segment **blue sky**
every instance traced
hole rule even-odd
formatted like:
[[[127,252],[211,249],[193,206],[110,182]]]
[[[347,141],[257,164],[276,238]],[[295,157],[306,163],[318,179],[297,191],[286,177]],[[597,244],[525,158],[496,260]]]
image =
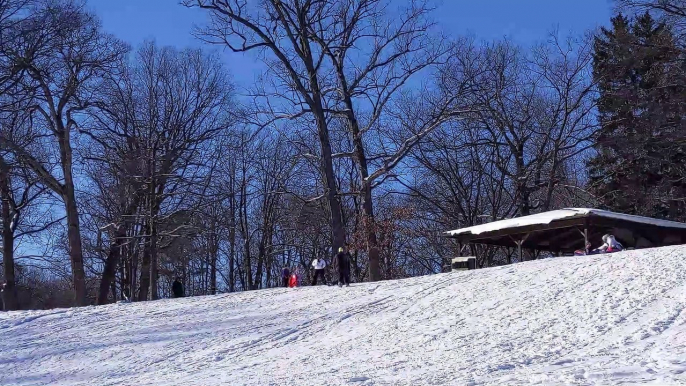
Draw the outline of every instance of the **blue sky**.
[[[470,34],[481,40],[497,39],[506,36],[522,44],[530,44],[546,38],[547,33],[557,27],[562,35],[577,34],[608,23],[612,10],[612,0],[443,0],[436,15],[437,20],[445,31],[453,35]],[[206,13],[196,9],[188,9],[178,4],[178,0],[88,0],[89,7],[98,14],[102,21],[104,29],[136,47],[146,40],[154,40],[161,45],[172,45],[180,48],[203,45],[190,34],[195,25],[204,24]],[[226,54],[227,65],[239,85],[246,86],[254,80],[255,71],[258,67],[253,57],[239,54]],[[393,0],[403,4],[404,0]]]

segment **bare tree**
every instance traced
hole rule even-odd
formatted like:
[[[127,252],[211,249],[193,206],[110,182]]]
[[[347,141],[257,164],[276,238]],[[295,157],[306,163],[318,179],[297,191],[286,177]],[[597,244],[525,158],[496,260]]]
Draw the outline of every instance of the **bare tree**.
[[[443,68],[444,86],[451,87],[453,75],[461,82],[466,72],[474,81],[469,96],[478,110],[460,122],[443,126],[414,149],[400,181],[411,193],[407,206],[415,208],[416,214],[406,225],[408,229],[420,229],[416,235],[419,248],[434,250],[433,256],[443,256],[442,266],[446,266],[449,258],[459,251],[444,240],[430,238],[432,233],[560,207],[579,203],[577,196],[568,194],[568,190],[584,184],[584,177],[575,173],[575,167],[582,163],[598,125],[595,115],[595,85],[590,74],[591,54],[590,39],[559,40],[554,34],[548,40],[526,51],[508,41],[492,43],[476,48],[478,52],[467,57],[455,57]],[[511,262],[510,254],[491,248],[480,250],[479,266],[489,266]],[[413,251],[414,256],[424,256],[423,251]]]
[[[66,1],[46,1],[33,11],[31,16],[18,26],[20,31],[13,47],[5,47],[3,54],[11,60],[13,65],[25,73],[21,83],[25,96],[31,99],[32,125],[44,136],[40,148],[49,150],[44,158],[6,137],[0,137],[0,143],[8,148],[40,178],[42,183],[56,193],[63,201],[67,216],[69,248],[76,305],[88,304],[79,217],[74,177],[72,138],[78,126],[79,115],[87,106],[103,75],[113,71],[128,48],[112,37],[101,32],[99,23],[94,16],[84,11],[82,6]]]
[[[157,299],[158,253],[190,223],[183,223],[182,218],[192,222],[193,212],[208,203],[200,200],[206,192],[217,158],[217,150],[213,145],[218,136],[231,128],[231,100],[232,86],[223,67],[215,55],[206,54],[199,50],[187,50],[178,52],[171,48],[160,48],[149,42],[139,50],[134,63],[122,76],[112,77],[105,87],[107,97],[91,111],[92,122],[88,128],[89,135],[105,152],[105,157],[98,160],[109,165],[122,180],[124,188],[117,191],[122,195],[117,199],[122,205],[116,218],[112,219],[114,234],[111,240],[109,257],[101,284],[100,299],[105,300],[109,282],[119,259],[117,255],[135,216],[142,222],[139,228],[144,244],[141,263],[138,300]],[[176,222],[178,226],[159,231],[166,221]]]
[[[20,74],[22,71],[21,67],[17,66],[13,63],[12,57],[4,54],[5,52],[10,51],[17,42],[18,37],[21,35],[19,26],[25,22],[25,12],[35,2],[32,0],[0,0],[0,96],[3,96],[7,91],[16,86],[21,78]],[[8,99],[3,102],[7,103]]]
[[[5,282],[5,287],[3,292],[5,308],[9,310],[19,309],[20,305],[17,297],[16,278],[15,249],[16,241],[26,237],[30,237],[45,231],[63,219],[54,221],[44,216],[33,218],[37,208],[49,206],[48,202],[42,200],[46,191],[36,176],[18,160],[12,152],[5,148],[0,147],[0,196],[2,200],[2,212],[1,216],[3,228],[2,234],[3,274]],[[29,114],[25,114],[26,107],[22,108],[0,109],[0,131],[1,135],[25,146],[29,146],[34,139],[29,128]],[[8,98],[0,98],[1,101]]]
[[[90,230],[96,237],[94,244],[96,256],[105,253],[99,289],[96,300],[97,304],[105,304],[114,282],[117,268],[128,245],[132,240],[129,236],[144,198],[143,186],[136,178],[141,172],[141,160],[131,140],[127,141],[111,137],[106,140],[103,136],[102,141],[112,147],[90,146],[88,151],[82,150],[84,159],[89,161],[86,166],[86,172],[91,182],[91,186],[84,195],[88,200],[84,200],[83,211],[87,217],[85,228],[95,228]],[[122,291],[125,298],[131,298],[131,289],[126,286]],[[105,240],[109,240],[109,248],[103,249],[103,235],[106,235]]]
[[[319,71],[324,55],[316,50],[315,43],[308,36],[307,26],[312,24],[320,17],[311,12],[312,2],[296,3],[272,0],[252,5],[245,2],[232,0],[209,1],[205,0],[189,0],[182,2],[188,6],[194,6],[211,11],[211,25],[201,33],[208,41],[225,45],[234,52],[245,52],[255,50],[267,50],[273,55],[264,59],[283,89],[276,94],[292,104],[284,108],[292,110],[282,114],[276,113],[270,120],[282,118],[299,118],[307,115],[312,117],[315,123],[320,153],[319,160],[325,187],[325,194],[330,209],[333,243],[336,248],[343,245],[346,239],[333,163],[333,154],[328,125],[329,120],[324,95],[327,91],[327,80]]]
[[[436,127],[461,112],[459,107],[460,90],[446,94],[431,94],[428,89],[421,91],[432,96],[413,101],[422,104],[422,109],[408,109],[394,113],[387,112],[397,101],[412,77],[442,61],[453,51],[446,41],[431,37],[432,24],[428,19],[431,8],[422,3],[413,2],[399,15],[390,15],[390,4],[381,0],[315,1],[266,1],[256,5],[234,0],[225,1],[187,0],[184,4],[210,10],[213,23],[201,33],[206,40],[225,45],[235,52],[262,50],[271,54],[264,59],[277,81],[271,91],[258,93],[262,97],[277,96],[284,102],[276,107],[269,101],[264,111],[269,117],[268,122],[280,119],[299,119],[310,116],[315,120],[319,142],[319,154],[311,153],[305,154],[319,160],[326,188],[325,193],[330,207],[334,249],[343,244],[345,235],[340,198],[335,179],[337,174],[334,159],[352,158],[358,166],[360,181],[357,192],[363,201],[361,207],[367,234],[367,246],[370,262],[370,280],[381,280],[374,222],[372,189],[400,163],[412,147]],[[352,141],[353,148],[335,153],[331,138],[341,138],[333,130],[336,120],[344,122],[341,126]],[[369,153],[373,137],[377,139],[375,152]]]
[[[13,235],[14,232],[11,225],[11,200],[10,171],[8,164],[2,156],[0,160],[0,191],[2,199],[3,245],[3,273],[5,280],[2,301],[5,309],[12,310],[18,309],[15,284],[15,279]],[[14,36],[13,26],[17,23],[17,13],[24,8],[24,2],[4,0],[0,0],[0,41],[3,46],[11,42]],[[5,55],[0,55],[0,101],[6,101],[5,94],[16,82],[16,70]]]
[[[17,183],[15,164],[10,154],[3,151],[0,155],[0,197],[2,201],[2,211],[1,215],[3,228],[2,233],[3,274],[5,282],[2,295],[5,310],[14,310],[19,309],[16,288],[14,252],[15,232],[19,223],[21,211],[29,202],[31,192],[33,185],[29,176],[25,173],[21,174],[23,186],[19,185],[23,191],[15,192],[13,181]],[[0,122],[0,130],[6,131],[13,130],[19,119],[18,114],[12,114],[8,118],[4,113]]]
[[[625,10],[639,13],[648,12],[655,13],[663,17],[683,33],[686,26],[686,0],[615,0],[616,5],[618,10]]]
[[[433,130],[451,118],[463,112],[458,108],[463,89],[459,87],[449,92],[436,95],[432,99],[404,99],[402,93],[408,89],[407,83],[423,71],[427,71],[442,63],[469,42],[463,41],[451,44],[444,38],[432,33],[433,24],[428,17],[432,9],[424,3],[410,2],[408,8],[395,18],[386,13],[388,4],[382,1],[347,1],[342,4],[338,2],[324,3],[317,13],[324,16],[320,22],[311,27],[313,38],[328,57],[335,71],[337,92],[331,105],[336,107],[336,115],[345,119],[353,147],[349,155],[357,163],[360,177],[359,189],[369,260],[370,280],[375,281],[382,277],[373,208],[372,191],[403,159],[414,146]],[[411,102],[420,104],[424,110],[398,108],[398,102]],[[381,142],[372,147],[372,138],[381,138]],[[418,91],[425,95],[431,95],[429,88]],[[387,146],[387,138],[396,146]],[[394,118],[398,124],[388,124]]]
[[[476,145],[492,149],[498,169],[506,178],[506,182],[511,188],[518,215],[527,215],[536,210],[546,210],[550,208],[554,191],[564,178],[562,174],[565,162],[588,149],[598,124],[592,113],[595,107],[594,96],[594,84],[590,75],[591,51],[590,39],[560,41],[554,35],[547,44],[538,46],[530,54],[508,41],[497,43],[485,48],[483,65],[487,70],[478,79],[480,89],[474,96],[480,108],[474,119],[470,129],[477,131],[473,135]]]

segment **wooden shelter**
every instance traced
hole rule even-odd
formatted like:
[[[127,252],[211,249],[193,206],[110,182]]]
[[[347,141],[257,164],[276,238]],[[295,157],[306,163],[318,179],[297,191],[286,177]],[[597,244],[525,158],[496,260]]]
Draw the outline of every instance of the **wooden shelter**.
[[[680,244],[686,244],[686,223],[677,222],[586,208],[569,208],[509,219],[502,220],[447,232],[447,236],[458,241],[460,250],[466,244],[482,244],[517,248],[520,260],[523,258],[522,249],[528,249],[563,254],[572,253],[576,250],[583,250],[589,241],[594,247],[602,244],[602,234],[613,234],[625,248],[644,248]]]

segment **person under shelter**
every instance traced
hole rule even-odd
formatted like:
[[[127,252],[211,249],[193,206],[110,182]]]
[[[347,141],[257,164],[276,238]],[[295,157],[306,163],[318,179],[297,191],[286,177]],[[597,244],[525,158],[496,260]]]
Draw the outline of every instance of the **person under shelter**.
[[[621,251],[624,249],[621,243],[618,242],[612,234],[606,234],[602,237],[603,243],[599,248],[593,250],[588,254],[608,253],[612,253]]]

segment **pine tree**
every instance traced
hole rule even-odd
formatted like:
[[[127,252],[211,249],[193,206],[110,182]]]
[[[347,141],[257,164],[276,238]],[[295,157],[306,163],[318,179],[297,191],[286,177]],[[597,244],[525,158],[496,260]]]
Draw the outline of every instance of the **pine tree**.
[[[683,103],[686,96],[683,53],[678,48],[673,34],[668,26],[655,20],[650,14],[646,13],[632,21],[620,14],[612,19],[612,29],[603,29],[595,40],[593,75],[599,87],[598,111],[602,127],[596,139],[597,155],[589,163],[590,187],[606,208],[620,212],[682,220],[686,219],[686,187],[684,163],[685,137],[684,115],[686,108]]]

